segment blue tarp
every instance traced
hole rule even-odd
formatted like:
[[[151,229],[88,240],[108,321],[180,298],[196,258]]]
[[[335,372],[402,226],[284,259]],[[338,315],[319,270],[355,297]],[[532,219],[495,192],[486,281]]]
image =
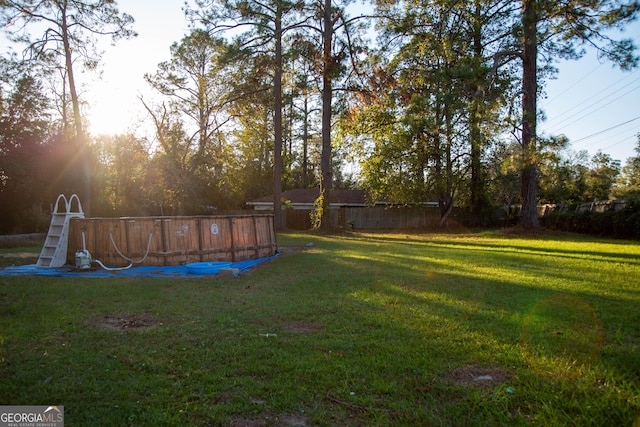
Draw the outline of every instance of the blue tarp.
[[[244,272],[264,262],[269,261],[279,256],[279,252],[273,256],[256,259],[230,263],[226,262],[222,263],[196,263],[179,266],[138,266],[123,270],[108,270],[101,268],[94,270],[78,270],[71,266],[66,266],[58,268],[42,268],[35,265],[13,266],[0,269],[0,276],[35,276],[58,277],[192,277],[194,278],[218,274],[221,268],[225,268],[238,269],[240,273]],[[193,266],[197,267],[195,270]]]

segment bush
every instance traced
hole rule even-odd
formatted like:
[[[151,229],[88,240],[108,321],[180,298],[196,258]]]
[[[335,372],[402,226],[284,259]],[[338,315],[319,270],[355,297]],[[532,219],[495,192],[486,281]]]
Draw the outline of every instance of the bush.
[[[541,219],[542,225],[550,229],[609,237],[637,239],[640,240],[640,199],[630,200],[624,209],[618,211],[610,210],[603,213],[591,212],[570,212],[558,213],[552,212]]]

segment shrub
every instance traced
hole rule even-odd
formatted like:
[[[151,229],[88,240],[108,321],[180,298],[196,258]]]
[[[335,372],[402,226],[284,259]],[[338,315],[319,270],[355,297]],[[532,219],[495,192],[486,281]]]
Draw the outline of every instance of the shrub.
[[[541,219],[541,224],[550,229],[609,237],[622,238],[640,239],[640,200],[637,199],[629,201],[624,209],[618,211],[610,210],[602,213],[592,212],[567,212],[561,213],[551,212]]]

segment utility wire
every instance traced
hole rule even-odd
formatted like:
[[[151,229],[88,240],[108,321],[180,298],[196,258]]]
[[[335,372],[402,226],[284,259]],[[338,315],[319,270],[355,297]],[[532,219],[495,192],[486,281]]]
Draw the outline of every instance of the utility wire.
[[[627,74],[606,87],[603,88],[599,91],[593,94],[589,95],[589,97],[579,102],[584,102],[594,98],[595,97],[610,90],[613,87],[628,79],[637,75],[637,72],[634,71]],[[559,117],[571,112],[571,108],[563,113],[560,114],[556,117]],[[554,97],[554,99],[556,98],[558,97]]]
[[[578,139],[574,141],[572,141],[572,144],[574,144],[591,138],[602,134],[630,123],[640,119],[640,116],[637,116],[637,117],[616,125],[589,135]]]
[[[594,68],[572,84],[570,86],[547,102],[542,105],[547,106],[553,101],[557,99],[571,89],[575,87],[581,82],[600,68],[605,63],[601,62]],[[585,102],[597,96],[633,76],[637,74],[633,72],[630,73],[608,86],[581,102]],[[577,114],[611,96],[613,94],[610,94],[601,100],[591,104],[578,112],[556,124],[551,124],[550,128],[556,128],[561,124],[573,117]],[[555,116],[551,121],[551,123],[559,118],[571,113],[573,110],[572,108]],[[634,42],[640,39],[640,35],[633,37]],[[615,94],[629,85],[626,86],[614,92]],[[640,79],[635,79],[631,84]]]
[[[581,101],[575,102],[575,106],[559,114],[554,115],[551,121],[551,126],[545,131],[549,132],[553,129],[560,129],[552,133],[559,133],[573,125],[575,128],[575,123],[602,110],[608,106],[640,88],[640,85],[635,85],[640,79],[637,72],[631,72]],[[599,150],[606,150],[623,143],[628,143],[634,136],[640,135],[640,131],[637,124],[615,133],[613,136],[609,135],[605,138],[599,138],[594,141],[584,143],[590,139],[612,131],[640,120],[639,116],[626,121],[588,135],[571,142],[573,144],[583,143],[582,147],[598,145],[609,143],[606,147],[600,147]],[[575,88],[602,67],[602,62],[578,79],[572,82],[570,86],[546,102],[541,103],[543,108],[552,104],[571,90]],[[590,86],[597,89],[607,80],[598,80]],[[594,102],[589,102],[603,94],[607,94]],[[588,88],[583,84],[586,90],[582,93],[588,93]],[[635,36],[634,41],[639,40],[640,36]],[[607,101],[615,96],[614,100]],[[589,101],[588,105],[581,107]],[[626,90],[624,94],[619,93]]]
[[[558,94],[542,103],[545,106],[547,106],[575,87],[589,76],[599,69],[603,64],[601,62],[599,65],[594,68],[589,72],[569,86],[564,90]]]
[[[623,129],[617,132],[610,134],[605,137],[597,138],[585,144],[581,144],[581,149],[597,146],[599,150],[605,150],[611,147],[627,142],[637,139],[637,136],[640,131],[640,129],[637,124],[631,124],[631,126]],[[602,146],[607,142],[608,146]]]
[[[620,144],[624,142],[627,142],[631,136],[628,136],[614,143],[602,148],[602,150],[607,150],[610,148]]]
[[[628,87],[633,84],[640,81],[640,76],[638,78],[618,89],[610,93],[606,96],[574,112],[569,116],[549,127],[548,130],[550,133],[552,129],[556,129],[560,127],[565,127],[598,111],[614,102],[615,102],[634,91],[640,88],[640,84],[628,90]],[[628,91],[622,95],[617,97],[603,105],[579,117],[574,121],[567,123],[569,121],[579,115],[605,101],[623,90]],[[599,92],[595,96],[610,88],[621,81],[621,80]],[[572,110],[567,110],[566,113],[556,116],[556,118],[568,113],[572,112]]]

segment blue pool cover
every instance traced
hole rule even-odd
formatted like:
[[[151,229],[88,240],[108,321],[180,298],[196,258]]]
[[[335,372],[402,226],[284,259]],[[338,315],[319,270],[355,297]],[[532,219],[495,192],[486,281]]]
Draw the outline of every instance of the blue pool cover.
[[[21,266],[12,266],[0,269],[0,276],[34,276],[57,277],[157,277],[204,277],[218,274],[222,268],[238,269],[242,273],[264,262],[269,261],[279,256],[278,252],[274,256],[237,262],[207,262],[193,263],[180,266],[138,266],[122,270],[109,270],[101,268],[94,270],[78,270],[71,266],[66,266],[58,268],[46,268],[38,267],[34,264]]]

